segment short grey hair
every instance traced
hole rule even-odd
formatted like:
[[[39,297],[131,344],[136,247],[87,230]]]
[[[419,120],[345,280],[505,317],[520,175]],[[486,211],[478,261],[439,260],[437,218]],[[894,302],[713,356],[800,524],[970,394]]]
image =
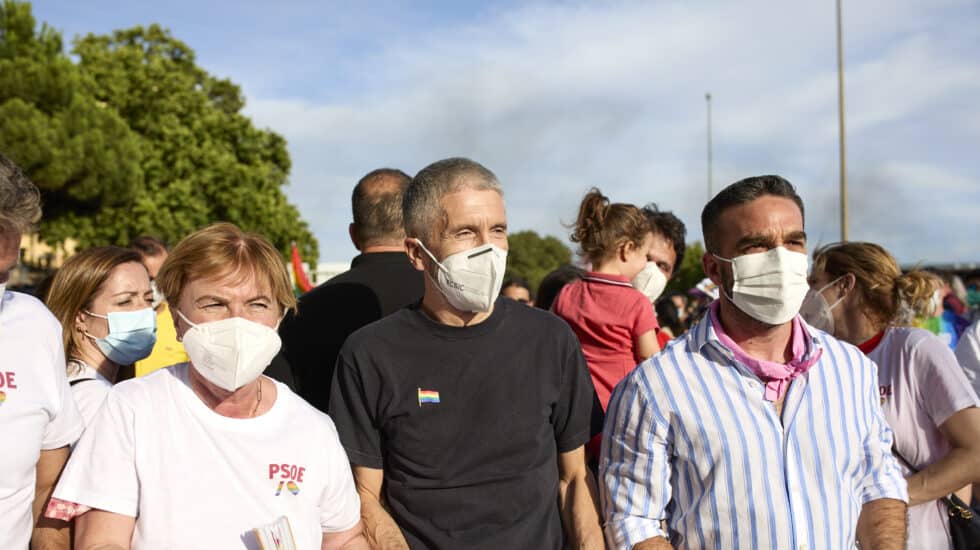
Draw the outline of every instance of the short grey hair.
[[[32,229],[41,217],[40,194],[38,189],[12,160],[0,153],[0,233],[22,233]]]
[[[417,173],[405,191],[402,206],[406,235],[410,237],[420,238],[427,244],[427,240],[437,228],[440,220],[445,220],[446,214],[439,203],[444,196],[463,189],[492,190],[503,196],[503,191],[495,174],[484,166],[470,159],[457,157],[441,160],[431,164]]]

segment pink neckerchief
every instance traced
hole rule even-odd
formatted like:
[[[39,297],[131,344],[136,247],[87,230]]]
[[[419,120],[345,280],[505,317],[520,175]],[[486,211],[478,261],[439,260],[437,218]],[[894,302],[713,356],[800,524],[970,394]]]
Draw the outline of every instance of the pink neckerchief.
[[[761,380],[765,382],[765,389],[764,398],[768,401],[777,401],[786,393],[792,380],[805,372],[818,361],[822,353],[822,349],[817,349],[815,353],[811,353],[809,358],[805,358],[807,347],[807,332],[799,316],[795,317],[792,322],[791,347],[792,359],[786,364],[755,358],[749,355],[729,337],[719,321],[718,310],[720,306],[717,300],[709,306],[712,326],[719,341],[733,353],[735,359],[746,366]]]

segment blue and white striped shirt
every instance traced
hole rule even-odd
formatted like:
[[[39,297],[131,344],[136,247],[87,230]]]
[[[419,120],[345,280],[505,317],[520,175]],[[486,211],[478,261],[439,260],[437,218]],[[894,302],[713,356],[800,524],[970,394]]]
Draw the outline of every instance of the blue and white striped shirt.
[[[764,399],[764,384],[718,340],[708,315],[685,336],[672,342],[664,351],[641,364],[615,388],[607,412],[600,462],[601,493],[607,543],[612,548],[628,548],[651,537],[666,536],[677,549],[789,548],[812,549],[854,547],[857,519],[864,503],[884,497],[908,501],[906,485],[891,451],[892,435],[881,412],[876,366],[856,348],[808,326],[809,354],[822,347],[822,357],[804,374],[794,380],[786,396],[781,421],[772,403]]]

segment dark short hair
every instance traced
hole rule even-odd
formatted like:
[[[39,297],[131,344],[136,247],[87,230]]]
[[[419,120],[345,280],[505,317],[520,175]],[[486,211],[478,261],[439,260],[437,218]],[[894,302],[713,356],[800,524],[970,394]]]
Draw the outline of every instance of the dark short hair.
[[[0,153],[0,232],[22,233],[31,229],[41,218],[40,193],[38,189],[12,160]]]
[[[525,279],[520,277],[515,276],[505,279],[501,287],[502,290],[511,287],[517,287],[526,289],[533,300],[534,293],[529,284]]]
[[[541,281],[538,287],[536,294],[535,306],[541,309],[550,310],[561,289],[567,284],[580,279],[586,274],[585,270],[576,266],[568,264],[559,267],[546,275]]]
[[[145,235],[134,238],[130,243],[129,248],[135,250],[143,257],[153,257],[167,252],[168,248],[164,241],[156,237]]]
[[[686,228],[683,222],[670,211],[661,211],[655,203],[648,203],[642,210],[646,216],[652,231],[655,235],[660,235],[669,240],[674,248],[676,258],[671,275],[675,275],[684,258],[686,250]]]
[[[743,179],[728,186],[711,199],[705,206],[701,215],[702,230],[706,249],[710,252],[717,252],[719,226],[718,223],[721,216],[729,208],[749,203],[763,196],[774,196],[786,198],[793,200],[800,210],[801,217],[805,216],[803,202],[790,182],[778,175],[762,175]]]
[[[390,243],[404,239],[404,228],[402,212],[402,203],[404,191],[412,180],[404,171],[391,168],[380,168],[370,172],[359,180],[352,193],[352,211],[354,226],[354,237],[361,246],[368,244]]]

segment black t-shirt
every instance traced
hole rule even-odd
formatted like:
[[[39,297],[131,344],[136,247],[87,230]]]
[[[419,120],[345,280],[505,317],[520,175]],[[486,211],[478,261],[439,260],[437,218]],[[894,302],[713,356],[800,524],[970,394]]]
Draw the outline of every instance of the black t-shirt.
[[[424,290],[423,275],[411,265],[406,254],[402,252],[378,252],[358,255],[354,259],[350,270],[333,278],[300,297],[297,315],[285,318],[279,331],[284,344],[281,355],[287,361],[296,379],[300,395],[323,412],[327,410],[333,371],[341,346],[348,336],[356,330],[410,304],[420,301]]]
[[[429,319],[417,306],[404,309],[351,335],[338,358],[329,410],[352,464],[384,470],[384,491],[390,512],[412,548],[559,549],[563,540],[558,504],[558,453],[574,450],[586,443],[598,426],[593,424],[594,388],[576,338],[567,325],[553,314],[500,297],[490,318],[472,327],[449,327]]]

